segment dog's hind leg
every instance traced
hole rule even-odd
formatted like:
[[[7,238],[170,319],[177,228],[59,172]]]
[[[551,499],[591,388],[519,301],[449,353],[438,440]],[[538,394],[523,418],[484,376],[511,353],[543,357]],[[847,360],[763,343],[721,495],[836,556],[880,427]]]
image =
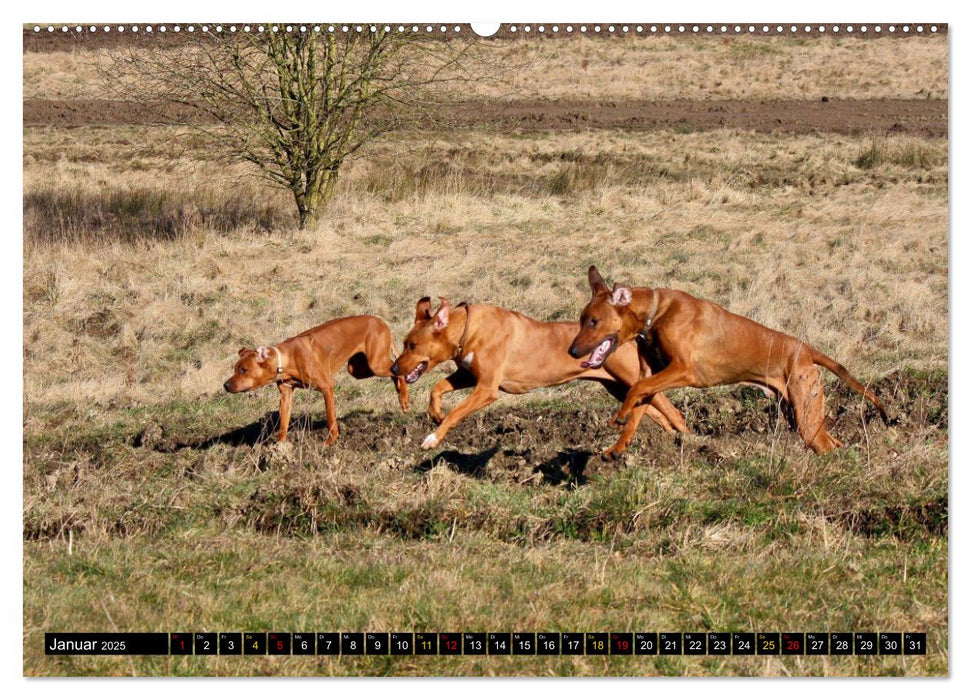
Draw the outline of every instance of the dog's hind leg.
[[[336,412],[336,405],[332,383],[328,383],[321,386],[320,391],[324,394],[328,431],[328,435],[325,442],[327,446],[331,445],[337,440],[339,433]]]
[[[789,400],[798,432],[808,446],[816,453],[824,453],[841,446],[841,442],[827,431],[825,424],[825,409],[822,377],[815,365],[806,362],[797,364],[791,368],[787,384]]]
[[[407,412],[410,408],[409,392],[407,383],[403,377],[395,377],[391,370],[397,354],[389,330],[383,328],[381,331],[368,337],[364,351],[353,356],[348,363],[348,372],[356,378],[360,379],[375,376],[391,379],[397,393],[401,409]]]

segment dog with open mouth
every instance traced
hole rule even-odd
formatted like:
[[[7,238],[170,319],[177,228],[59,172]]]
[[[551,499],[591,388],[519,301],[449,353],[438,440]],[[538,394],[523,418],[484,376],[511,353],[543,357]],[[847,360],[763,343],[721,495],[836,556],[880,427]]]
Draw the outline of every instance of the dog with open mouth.
[[[635,348],[628,347],[605,358],[596,367],[570,358],[567,353],[570,341],[580,328],[574,322],[541,322],[507,309],[487,304],[460,304],[453,308],[447,299],[441,297],[439,309],[433,313],[430,297],[417,301],[415,323],[405,339],[402,352],[391,368],[393,374],[411,384],[438,364],[454,359],[457,370],[438,382],[431,391],[428,412],[439,428],[425,437],[421,445],[423,449],[437,448],[452,428],[467,416],[495,401],[501,392],[518,394],[579,379],[599,382],[619,401],[623,400],[629,387],[641,377],[642,368]],[[663,394],[659,394],[636,409],[639,420],[645,413],[667,432],[688,431],[683,416]],[[440,403],[444,393],[472,387],[472,393],[446,416]],[[636,424],[632,430],[624,432],[606,454],[611,459],[626,449],[636,429]]]
[[[332,320],[275,345],[240,349],[232,376],[223,385],[228,393],[248,392],[274,382],[280,393],[280,423],[278,442],[286,441],[292,406],[292,396],[294,388],[313,388],[324,394],[328,428],[327,445],[332,445],[339,435],[333,386],[337,372],[345,365],[349,374],[358,379],[377,376],[393,378],[402,410],[409,411],[410,404],[407,385],[404,379],[392,376],[391,367],[395,357],[391,332],[386,322],[377,316],[361,315]]]
[[[826,430],[822,377],[816,365],[827,368],[878,409],[885,424],[889,421],[884,407],[871,390],[865,387],[835,360],[793,337],[774,330],[681,291],[656,288],[633,288],[617,283],[610,289],[594,265],[587,272],[593,297],[580,314],[580,328],[568,350],[572,358],[587,357],[584,366],[595,369],[626,347],[637,347],[643,360],[654,372],[632,386],[612,423],[624,426],[624,435],[639,423],[638,405],[664,391],[681,387],[701,388],[740,383],[754,385],[790,404],[794,426],[809,448],[820,454],[843,445]]]

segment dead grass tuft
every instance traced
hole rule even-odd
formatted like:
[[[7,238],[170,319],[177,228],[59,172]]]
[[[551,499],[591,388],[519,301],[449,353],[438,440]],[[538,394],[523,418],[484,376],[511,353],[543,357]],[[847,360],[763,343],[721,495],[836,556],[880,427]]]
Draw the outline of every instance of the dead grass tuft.
[[[929,170],[940,166],[946,162],[946,155],[936,148],[922,140],[910,138],[894,137],[878,140],[872,140],[861,150],[853,161],[854,166],[864,170],[869,170],[885,164],[894,165],[907,169],[920,170]]]
[[[245,196],[196,189],[189,191],[141,187],[120,188],[116,187],[93,190],[77,187],[68,189],[54,187],[27,191],[24,196],[24,239],[28,244],[93,243],[108,241],[143,242],[175,240],[199,229],[223,233],[244,230],[262,232],[292,227],[293,215],[274,203],[264,204]]]

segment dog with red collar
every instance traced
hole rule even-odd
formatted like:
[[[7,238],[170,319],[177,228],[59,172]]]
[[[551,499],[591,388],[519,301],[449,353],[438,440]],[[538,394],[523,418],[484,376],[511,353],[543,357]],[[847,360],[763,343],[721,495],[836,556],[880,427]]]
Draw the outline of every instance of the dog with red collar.
[[[431,391],[428,413],[439,426],[422,441],[422,449],[435,449],[455,425],[469,415],[495,401],[501,392],[519,394],[576,380],[591,380],[600,383],[619,401],[623,400],[629,388],[643,376],[636,348],[628,346],[616,353],[601,367],[589,368],[567,354],[570,341],[580,329],[576,322],[541,322],[506,308],[485,304],[460,304],[453,308],[447,299],[441,298],[438,310],[433,313],[430,298],[424,297],[417,302],[415,324],[405,339],[402,352],[390,370],[409,383],[417,381],[422,374],[439,364],[453,360],[457,366],[456,371],[436,384]],[[635,409],[638,419],[645,413],[667,432],[688,431],[683,416],[662,393]],[[471,387],[472,393],[446,416],[442,410],[441,402],[443,394]],[[633,424],[605,454],[612,459],[625,450],[637,428]]]
[[[890,422],[886,409],[875,394],[833,359],[801,340],[733,313],[713,303],[676,290],[615,284],[611,290],[594,265],[587,272],[593,297],[581,312],[578,332],[569,347],[569,355],[588,368],[598,368],[624,348],[637,347],[643,361],[652,370],[632,386],[612,423],[623,427],[623,435],[635,430],[642,415],[636,409],[665,391],[685,387],[703,388],[741,383],[754,385],[792,407],[793,425],[808,446],[816,453],[825,453],[843,444],[826,429],[822,378],[817,365],[829,370],[877,408],[885,424]]]

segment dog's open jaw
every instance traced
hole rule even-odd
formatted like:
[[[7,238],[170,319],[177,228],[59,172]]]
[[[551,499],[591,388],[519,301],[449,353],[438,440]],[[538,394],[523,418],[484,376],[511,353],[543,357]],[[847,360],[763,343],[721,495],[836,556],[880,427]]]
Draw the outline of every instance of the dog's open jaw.
[[[405,376],[405,381],[409,384],[413,383],[418,380],[418,379],[427,367],[428,363],[424,361],[416,366],[412,371]]]
[[[616,339],[612,337],[608,337],[601,342],[591,353],[588,360],[582,362],[581,367],[595,369],[601,366],[614,346]]]

